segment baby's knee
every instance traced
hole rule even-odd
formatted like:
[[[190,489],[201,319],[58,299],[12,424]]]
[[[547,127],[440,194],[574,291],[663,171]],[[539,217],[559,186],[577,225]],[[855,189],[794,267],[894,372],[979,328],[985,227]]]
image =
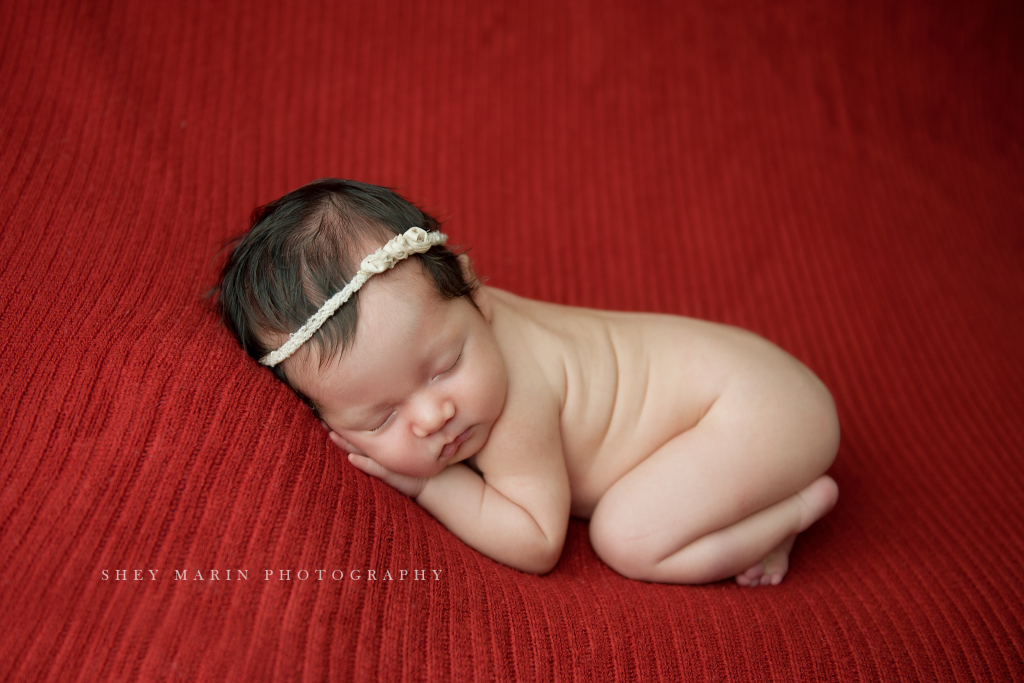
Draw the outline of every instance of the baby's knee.
[[[589,533],[591,545],[602,561],[618,573],[628,578],[647,581],[657,581],[657,566],[672,551],[663,547],[663,541],[656,521],[635,513],[636,506],[623,503],[616,505],[614,500],[605,499],[597,506],[590,520]]]
[[[643,581],[665,583],[700,584],[722,578],[722,569],[700,557],[678,557],[679,553],[687,550],[673,547],[666,549],[655,534],[638,535],[636,527],[625,527],[617,523],[606,523],[602,518],[595,515],[590,524],[590,539],[597,555],[612,569],[626,578]]]
[[[589,534],[592,547],[603,562],[620,574],[632,579],[646,580],[657,559],[650,556],[649,549],[644,542],[628,529],[624,529],[622,520],[608,519],[595,513],[590,522]]]

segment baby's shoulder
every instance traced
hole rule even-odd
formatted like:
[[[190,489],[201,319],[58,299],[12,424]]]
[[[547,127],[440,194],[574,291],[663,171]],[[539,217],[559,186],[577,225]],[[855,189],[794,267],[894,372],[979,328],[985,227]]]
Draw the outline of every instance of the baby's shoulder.
[[[573,308],[529,299],[495,288],[488,287],[487,291],[491,302],[492,312],[491,327],[504,358],[510,383],[533,392],[548,390],[557,395],[564,395],[564,365],[567,353],[571,353],[573,345],[571,336],[567,332],[573,325],[570,319],[574,317]]]
[[[488,287],[490,325],[504,362],[506,375],[506,398],[500,417],[494,425],[487,443],[474,460],[474,464],[484,475],[507,475],[541,474],[552,467],[559,468],[561,440],[558,419],[565,394],[565,374],[563,368],[564,339],[546,325],[541,303]]]

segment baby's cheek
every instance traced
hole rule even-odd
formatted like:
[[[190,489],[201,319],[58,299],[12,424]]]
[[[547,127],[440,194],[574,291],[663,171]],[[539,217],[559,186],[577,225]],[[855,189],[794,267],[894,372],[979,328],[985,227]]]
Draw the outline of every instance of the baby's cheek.
[[[508,378],[507,377],[506,369],[503,363],[496,363],[493,368],[488,378],[488,382],[486,398],[491,405],[491,409],[500,412],[504,404],[506,395]]]

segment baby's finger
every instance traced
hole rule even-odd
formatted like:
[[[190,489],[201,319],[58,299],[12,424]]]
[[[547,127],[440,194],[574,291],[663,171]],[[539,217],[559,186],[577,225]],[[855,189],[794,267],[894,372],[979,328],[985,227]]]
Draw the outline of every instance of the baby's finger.
[[[414,498],[422,492],[426,479],[412,477],[395,473],[365,456],[349,453],[348,460],[359,470],[382,481],[398,491],[410,497]]]
[[[349,461],[359,470],[369,475],[385,481],[391,472],[368,457],[351,453],[348,456]]]
[[[339,449],[346,450],[342,438],[336,432],[329,430],[329,438]]]

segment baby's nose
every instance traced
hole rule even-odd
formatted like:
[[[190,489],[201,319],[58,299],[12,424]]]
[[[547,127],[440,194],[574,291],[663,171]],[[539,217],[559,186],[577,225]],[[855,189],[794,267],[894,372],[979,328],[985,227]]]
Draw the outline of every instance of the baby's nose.
[[[417,413],[413,421],[412,428],[414,435],[421,439],[440,430],[455,415],[455,407],[453,402],[447,398],[439,399],[424,399],[418,407]]]

